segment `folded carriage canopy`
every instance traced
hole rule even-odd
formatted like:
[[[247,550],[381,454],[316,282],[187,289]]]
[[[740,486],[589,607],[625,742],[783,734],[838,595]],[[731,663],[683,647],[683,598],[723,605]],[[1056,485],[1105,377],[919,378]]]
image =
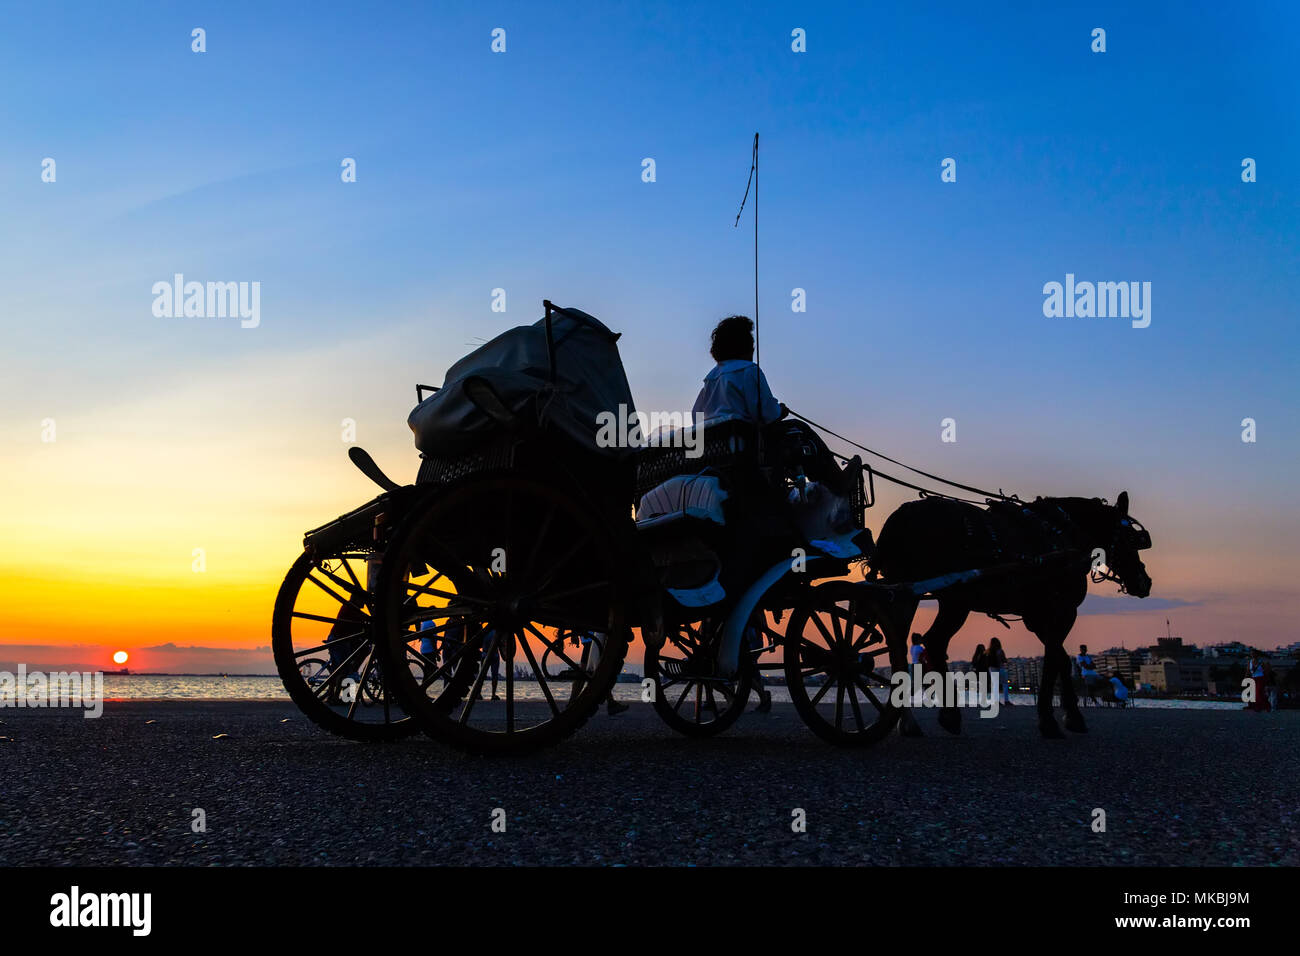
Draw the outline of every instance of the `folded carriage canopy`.
[[[546,318],[532,325],[511,328],[464,357],[449,369],[440,389],[417,405],[408,417],[417,449],[428,455],[443,457],[466,453],[515,428],[526,425],[545,426],[571,438],[584,449],[617,458],[627,457],[636,449],[625,447],[604,448],[597,444],[598,417],[602,411],[619,415],[621,404],[630,415],[635,407],[616,343],[619,335],[581,310],[554,308],[551,315],[555,372],[553,381]]]

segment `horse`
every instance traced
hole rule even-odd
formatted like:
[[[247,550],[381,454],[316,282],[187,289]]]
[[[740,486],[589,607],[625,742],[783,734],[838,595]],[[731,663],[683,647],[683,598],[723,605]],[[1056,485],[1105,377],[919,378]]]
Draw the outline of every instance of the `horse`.
[[[1084,734],[1087,728],[1079,709],[1064,644],[1087,592],[1088,579],[1116,581],[1122,591],[1142,599],[1150,594],[1152,583],[1138,552],[1151,546],[1150,534],[1128,513],[1129,496],[1124,490],[1112,506],[1100,498],[1040,497],[1029,503],[1011,499],[989,502],[986,508],[944,497],[927,497],[901,505],[883,524],[871,562],[872,572],[886,583],[921,580],[981,568],[979,577],[937,590],[938,614],[923,639],[930,668],[946,674],[948,644],[973,610],[998,618],[1017,614],[1044,645],[1044,663],[1037,704],[1039,730],[1045,738],[1064,738],[1052,712],[1053,685],[1059,680],[1066,730]],[[919,598],[908,598],[893,609],[884,629],[894,660],[905,660],[905,644]],[[951,733],[960,733],[960,711],[945,699],[938,723]],[[903,733],[919,733],[914,722],[904,717]]]

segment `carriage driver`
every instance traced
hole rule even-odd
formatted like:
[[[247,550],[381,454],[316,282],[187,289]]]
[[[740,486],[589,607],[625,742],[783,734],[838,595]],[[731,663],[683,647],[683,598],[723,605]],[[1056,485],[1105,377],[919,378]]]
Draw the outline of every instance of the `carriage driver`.
[[[694,403],[693,416],[696,425],[732,420],[750,421],[761,427],[781,419],[785,414],[785,407],[776,400],[759,366],[754,363],[753,321],[747,316],[733,315],[721,320],[712,332],[710,352],[716,364],[704,379],[704,384]]]
[[[742,315],[733,315],[721,320],[712,332],[711,354],[717,364],[706,377],[694,404],[693,415],[696,427],[737,420],[750,422],[763,429],[785,418],[790,412],[784,404],[776,400],[761,369],[753,360],[755,346],[752,319]],[[841,470],[830,450],[814,435],[819,451],[803,463],[807,476],[842,492]]]
[[[761,369],[753,360],[755,345],[753,334],[754,322],[747,316],[733,315],[721,320],[712,332],[711,354],[716,364],[706,377],[694,404],[693,417],[696,428],[733,420],[750,422],[767,432],[776,442],[777,454],[787,454],[780,446],[780,437],[767,428],[790,413],[784,404],[776,400]],[[813,448],[812,454],[801,450],[797,466],[804,475],[832,494],[814,488],[806,499],[801,485],[799,507],[804,516],[798,519],[804,532],[812,534],[815,526],[823,531],[815,537],[825,538],[829,532],[839,534],[848,532],[853,524],[848,500],[856,473],[841,469],[832,452],[816,433],[801,426],[792,430],[797,437],[795,446],[800,449]]]

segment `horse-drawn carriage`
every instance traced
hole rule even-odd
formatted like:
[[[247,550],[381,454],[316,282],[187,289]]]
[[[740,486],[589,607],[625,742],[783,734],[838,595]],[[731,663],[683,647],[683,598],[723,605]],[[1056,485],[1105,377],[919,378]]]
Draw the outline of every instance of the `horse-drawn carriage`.
[[[870,557],[872,543],[863,521],[873,482],[860,458],[836,458],[807,423],[789,419],[761,429],[744,422],[703,425],[704,433],[630,436],[598,424],[635,408],[612,331],[590,315],[546,303],[542,321],[505,332],[453,365],[440,389],[417,386],[418,403],[409,419],[422,460],[415,484],[398,486],[357,447],[349,456],[384,492],[355,510],[306,534],[303,549],[281,588],[274,611],[272,648],[288,694],[311,719],[336,734],[364,740],[391,740],[419,730],[469,752],[524,752],[557,742],[578,729],[612,694],[635,628],[645,644],[645,687],[658,713],[676,730],[695,737],[721,732],[741,715],[759,669],[782,669],[798,713],[819,736],[840,744],[870,744],[899,722],[885,667],[906,667],[905,639],[917,598],[938,588],[969,583],[986,572],[976,569],[914,582],[848,581],[853,563]]]

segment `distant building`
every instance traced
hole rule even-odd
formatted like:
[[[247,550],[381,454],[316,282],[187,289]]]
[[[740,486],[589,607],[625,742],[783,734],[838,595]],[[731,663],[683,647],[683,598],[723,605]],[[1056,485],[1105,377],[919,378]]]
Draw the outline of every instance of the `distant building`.
[[[1182,637],[1168,637],[1158,638],[1153,650],[1156,658],[1169,658],[1178,659],[1199,654],[1199,648],[1195,645],[1184,645]]]
[[[1208,692],[1209,664],[1194,658],[1177,659],[1166,657],[1157,661],[1141,665],[1139,672],[1139,679],[1143,685],[1163,693],[1203,693]]]
[[[1008,659],[1006,666],[1006,674],[1009,688],[1013,690],[1026,689],[1036,691],[1041,683],[1043,658],[1039,657],[1030,658],[1018,657]]]
[[[1205,648],[1203,655],[1207,657],[1220,658],[1246,658],[1250,653],[1250,648],[1238,640],[1210,645]]]
[[[1100,673],[1106,675],[1112,671],[1130,682],[1137,679],[1142,665],[1142,659],[1138,654],[1121,649],[1112,649],[1093,656],[1094,663]]]

